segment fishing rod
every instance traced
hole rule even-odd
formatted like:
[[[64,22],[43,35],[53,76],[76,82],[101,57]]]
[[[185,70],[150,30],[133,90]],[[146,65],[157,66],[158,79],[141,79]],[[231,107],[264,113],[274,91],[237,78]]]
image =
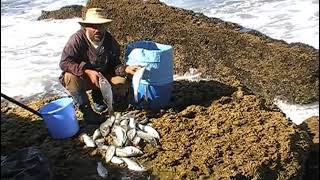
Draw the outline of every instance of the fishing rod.
[[[11,102],[25,109],[38,116],[42,118],[44,117],[37,111],[23,104],[8,96],[2,93],[1,92],[1,97],[2,97]]]

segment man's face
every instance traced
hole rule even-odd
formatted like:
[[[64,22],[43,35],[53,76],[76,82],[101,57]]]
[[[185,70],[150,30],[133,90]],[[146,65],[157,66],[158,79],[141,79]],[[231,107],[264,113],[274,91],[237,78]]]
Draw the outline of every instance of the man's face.
[[[85,26],[85,29],[88,33],[89,37],[93,42],[97,43],[101,41],[104,35],[105,31],[105,26],[100,24],[89,24]]]

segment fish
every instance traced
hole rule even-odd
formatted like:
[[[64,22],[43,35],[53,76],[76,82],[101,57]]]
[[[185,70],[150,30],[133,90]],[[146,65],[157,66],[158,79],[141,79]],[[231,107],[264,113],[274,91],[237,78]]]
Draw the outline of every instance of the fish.
[[[97,146],[98,148],[104,145],[105,139],[104,138],[101,138],[94,140],[94,142]]]
[[[141,68],[135,72],[132,79],[132,83],[134,95],[135,102],[137,103],[139,102],[138,97],[138,90],[140,82],[146,69],[146,67],[143,67]]]
[[[120,148],[116,148],[115,155],[119,157],[129,157],[141,155],[144,153],[139,149],[133,146],[125,146],[127,147]]]
[[[105,159],[106,163],[110,162],[112,158],[115,154],[116,147],[112,145],[110,145],[106,151],[105,155]]]
[[[134,146],[138,146],[141,140],[142,139],[138,136],[135,136],[132,141],[131,141]]]
[[[107,120],[100,125],[100,127],[103,126],[107,126],[112,127],[115,122],[116,117],[114,116],[110,116]]]
[[[105,137],[110,133],[110,127],[108,126],[100,126],[100,131],[102,136]]]
[[[157,147],[158,145],[158,143],[155,137],[152,136],[145,132],[138,130],[137,131],[137,136],[151,144],[153,147]]]
[[[128,158],[123,157],[121,158],[127,165],[128,169],[135,171],[146,171],[146,170],[143,166],[132,160]]]
[[[96,129],[93,134],[92,136],[92,140],[94,141],[98,138],[101,137],[101,133],[99,129]]]
[[[116,156],[113,156],[110,162],[114,164],[121,164],[125,162],[120,158]]]
[[[140,124],[144,125],[148,123],[149,121],[149,119],[147,118],[144,119],[139,121]]]
[[[127,138],[126,142],[124,143],[124,147],[132,145],[131,141]]]
[[[128,126],[129,120],[128,119],[124,119],[120,122],[120,126]]]
[[[81,135],[80,139],[82,139],[82,140],[85,144],[87,147],[96,147],[96,145],[92,139],[85,133]]]
[[[133,129],[136,128],[136,120],[135,122],[134,118],[130,118],[129,121],[129,128]]]
[[[127,131],[127,136],[130,141],[132,141],[136,135],[136,129],[131,129]]]
[[[131,111],[121,116],[121,118],[126,118],[127,119],[135,117],[134,112],[135,114],[135,111]]]
[[[127,137],[126,135],[126,131],[121,127],[119,126],[115,126],[112,128],[112,132],[113,144],[118,147],[119,147],[123,146],[126,141]]]
[[[159,134],[155,129],[148,125],[146,125],[138,124],[138,128],[147,133],[155,138],[159,139],[158,140],[160,139],[160,135]]]
[[[109,116],[114,114],[113,105],[113,96],[112,87],[108,80],[100,73],[99,74],[99,83],[101,94],[102,92],[103,99],[107,105],[108,107]]]
[[[118,112],[116,113],[115,114],[115,119],[120,119],[121,118],[121,114],[122,113]]]
[[[110,132],[111,128],[113,125],[115,121],[115,116],[111,116],[111,117],[106,120],[106,121],[101,124],[99,128],[101,133],[103,137],[106,137]]]
[[[97,171],[100,177],[101,175],[102,178],[106,178],[108,176],[108,172],[106,168],[103,166],[102,162],[97,162]]]

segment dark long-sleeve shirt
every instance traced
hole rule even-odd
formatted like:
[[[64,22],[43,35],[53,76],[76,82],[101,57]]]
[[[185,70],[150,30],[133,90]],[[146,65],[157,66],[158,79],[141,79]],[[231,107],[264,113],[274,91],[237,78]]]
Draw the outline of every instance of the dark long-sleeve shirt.
[[[84,29],[81,29],[71,36],[64,48],[62,53],[61,60],[59,65],[63,72],[60,80],[62,80],[64,72],[68,72],[80,77],[83,77],[85,69],[94,69],[100,72],[104,75],[109,77],[114,75],[125,76],[125,66],[121,62],[119,58],[120,52],[119,45],[109,32],[106,32],[102,45],[97,49],[91,44],[87,38],[86,34]]]

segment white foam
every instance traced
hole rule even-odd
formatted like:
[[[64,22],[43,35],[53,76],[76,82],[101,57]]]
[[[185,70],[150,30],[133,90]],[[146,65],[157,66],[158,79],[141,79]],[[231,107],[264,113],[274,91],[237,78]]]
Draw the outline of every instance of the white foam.
[[[277,98],[274,99],[275,103],[281,110],[286,116],[288,118],[293,122],[298,125],[302,123],[305,120],[313,116],[319,116],[319,102],[315,102],[313,103],[302,105],[290,104]]]
[[[1,39],[2,37],[1,50],[2,59],[1,64],[1,85],[2,83],[1,91],[10,96],[28,96],[34,94],[41,93],[45,87],[44,85],[47,81],[58,82],[58,78],[61,72],[59,64],[61,53],[65,44],[70,36],[81,26],[77,23],[79,19],[75,18],[76,19],[63,20],[41,21],[22,21],[18,24],[10,28],[2,28]],[[7,17],[4,21],[4,23],[11,22],[11,17]]]
[[[185,80],[189,81],[193,81],[197,82],[201,80],[210,80],[206,78],[202,78],[201,76],[201,73],[195,68],[190,68],[188,72],[187,72],[182,75],[174,75],[173,77],[174,81]]]
[[[229,0],[201,0],[197,1],[183,0],[176,1],[170,0],[162,0],[167,4],[204,13],[206,16],[220,18],[223,20],[237,23],[245,27],[257,30],[273,38],[285,40],[289,43],[294,42],[300,42],[308,44],[318,49],[319,47],[319,1],[311,0],[284,0],[280,1],[274,0],[267,1],[261,0],[239,1]]]

